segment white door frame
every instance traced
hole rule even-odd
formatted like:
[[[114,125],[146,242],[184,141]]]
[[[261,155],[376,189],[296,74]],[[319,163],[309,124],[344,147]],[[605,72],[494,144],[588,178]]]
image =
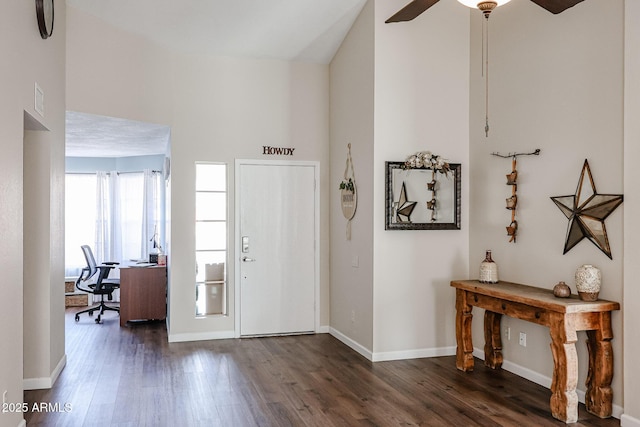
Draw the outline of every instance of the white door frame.
[[[235,172],[234,195],[235,199],[234,232],[234,254],[235,266],[234,295],[234,334],[236,338],[240,338],[240,289],[241,275],[240,270],[242,253],[241,252],[241,245],[238,239],[240,236],[240,166],[245,165],[297,166],[309,166],[313,167],[315,184],[314,189],[314,251],[315,255],[314,264],[314,309],[315,313],[314,326],[314,332],[318,333],[320,322],[320,309],[319,268],[320,268],[319,227],[320,206],[319,169],[320,165],[318,161],[271,160],[247,159],[235,159]]]

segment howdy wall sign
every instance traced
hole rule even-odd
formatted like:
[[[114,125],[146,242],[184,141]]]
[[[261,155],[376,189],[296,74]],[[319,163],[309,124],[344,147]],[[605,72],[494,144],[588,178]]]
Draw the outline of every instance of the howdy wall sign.
[[[285,155],[292,156],[295,149],[296,148],[277,147],[267,146],[263,146],[263,155]]]

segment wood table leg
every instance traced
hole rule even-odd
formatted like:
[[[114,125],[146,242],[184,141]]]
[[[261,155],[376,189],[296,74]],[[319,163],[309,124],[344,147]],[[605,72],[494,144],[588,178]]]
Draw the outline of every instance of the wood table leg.
[[[586,384],[587,388],[586,391],[585,402],[587,411],[599,417],[604,418],[612,416],[612,401],[613,393],[610,386],[613,378],[613,352],[611,341],[613,337],[613,333],[611,327],[611,312],[603,312],[599,314],[599,328],[596,330],[591,330],[587,331],[587,344],[589,355],[589,366]]]
[[[501,338],[501,320],[502,314],[493,312],[486,310],[484,316],[484,326],[485,344],[484,349],[485,357],[484,364],[493,369],[500,369],[503,361]]]
[[[456,354],[456,368],[463,371],[473,371],[474,367],[473,350],[471,327],[472,323],[472,306],[467,303],[467,299],[468,295],[466,291],[460,289],[456,289],[456,339],[457,343]]]
[[[552,416],[567,423],[578,422],[578,397],[576,391],[578,375],[578,362],[575,344],[577,340],[577,334],[571,323],[571,318],[555,312],[550,319],[551,346],[554,363],[553,375],[551,388],[552,394],[550,401]]]

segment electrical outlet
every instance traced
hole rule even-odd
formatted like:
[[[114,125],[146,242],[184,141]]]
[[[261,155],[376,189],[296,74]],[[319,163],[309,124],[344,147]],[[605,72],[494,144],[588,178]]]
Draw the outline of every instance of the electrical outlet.
[[[519,345],[526,347],[526,333],[520,332],[519,337]]]
[[[510,329],[510,327],[506,327],[504,331],[504,335],[506,340],[510,340],[511,336]]]

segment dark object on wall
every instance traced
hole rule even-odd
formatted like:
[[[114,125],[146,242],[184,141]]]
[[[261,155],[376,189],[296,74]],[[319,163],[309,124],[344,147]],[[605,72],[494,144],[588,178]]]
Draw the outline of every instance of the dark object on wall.
[[[511,196],[506,199],[506,209],[510,210],[511,214],[511,222],[506,228],[509,238],[509,242],[517,243],[516,241],[518,230],[518,223],[516,219],[517,195],[517,181],[518,175],[517,168],[517,157],[522,156],[536,156],[540,155],[541,149],[536,149],[532,152],[501,154],[497,152],[491,153],[494,156],[504,158],[511,158],[512,162],[511,169],[511,173],[506,175],[507,185],[511,187]]]
[[[439,178],[436,185],[438,189],[437,210],[437,217],[433,217],[433,210],[437,207],[429,204],[429,202],[433,203],[433,191],[429,190],[429,185],[433,179],[433,172],[431,168],[406,169],[406,162],[386,162],[386,201],[385,230],[459,230],[461,222],[461,165],[454,163],[449,164],[450,169],[444,177]],[[410,195],[413,200],[409,201],[407,195]]]
[[[585,159],[575,195],[551,197],[553,201],[569,220],[564,249],[564,255],[586,237],[612,260],[611,250],[604,221],[623,201],[623,195],[603,194],[598,194],[593,179],[587,159]],[[586,177],[588,181],[589,186],[583,186]]]
[[[347,143],[348,151],[343,179],[339,185],[339,188],[341,192],[340,196],[341,208],[343,215],[347,220],[346,236],[347,240],[351,240],[351,222],[355,214],[357,207],[357,188],[355,182],[355,172],[351,152],[351,143]]]
[[[54,0],[35,0],[36,10],[36,14],[38,25],[39,31],[42,39],[46,39],[51,37],[53,31],[54,21]]]

